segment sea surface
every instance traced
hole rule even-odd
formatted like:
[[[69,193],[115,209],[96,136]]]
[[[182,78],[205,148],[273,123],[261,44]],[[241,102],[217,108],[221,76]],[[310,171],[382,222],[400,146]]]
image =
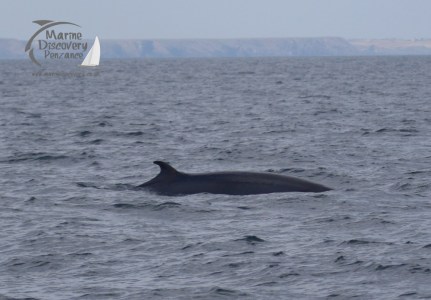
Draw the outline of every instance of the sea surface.
[[[79,68],[60,63],[39,68],[27,60],[0,60],[0,299],[55,300],[68,299],[431,299],[431,57],[311,57],[305,58],[170,59],[104,60],[98,68]],[[159,171],[154,160],[165,160],[183,172],[203,172],[231,170],[273,172],[311,180],[332,187],[332,191],[321,193],[281,193],[246,196],[201,194],[177,197],[160,196],[130,188],[154,177]]]

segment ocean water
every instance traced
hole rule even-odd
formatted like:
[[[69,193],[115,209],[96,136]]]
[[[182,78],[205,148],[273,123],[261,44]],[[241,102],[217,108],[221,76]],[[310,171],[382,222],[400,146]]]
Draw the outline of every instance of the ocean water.
[[[373,299],[423,299],[431,297],[431,57],[333,57],[326,58],[162,59],[105,61],[96,69],[74,69],[80,76],[34,76],[39,69],[26,60],[0,62],[0,299]],[[244,196],[201,194],[177,197],[160,196],[128,188],[153,178],[159,171],[153,160],[165,160],[183,172],[202,172],[232,170],[267,171],[304,178],[330,186],[335,190],[323,193],[284,193]],[[56,65],[53,70],[63,72],[67,66]]]

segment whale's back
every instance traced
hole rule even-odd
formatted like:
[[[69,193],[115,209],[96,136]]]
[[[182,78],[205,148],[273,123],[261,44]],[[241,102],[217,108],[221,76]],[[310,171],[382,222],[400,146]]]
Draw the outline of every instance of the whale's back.
[[[166,174],[163,174],[163,170],[156,178],[142,185],[157,193],[165,195],[182,195],[202,193],[237,195],[244,195],[261,194],[281,192],[322,192],[330,190],[328,187],[309,181],[289,176],[271,173],[245,172],[217,172],[209,173],[189,174],[176,171],[175,169],[166,167]]]
[[[280,192],[323,192],[331,189],[324,186],[313,182],[289,176],[270,173],[242,172],[216,172],[218,173],[194,174],[186,174],[179,182],[185,190],[191,191],[200,185],[199,192],[204,192],[218,194],[244,195],[255,194],[260,194]]]

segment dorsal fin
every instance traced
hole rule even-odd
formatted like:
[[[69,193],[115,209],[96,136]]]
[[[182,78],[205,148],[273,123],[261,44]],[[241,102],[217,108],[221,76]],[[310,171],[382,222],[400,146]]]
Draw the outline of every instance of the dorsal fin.
[[[45,24],[53,22],[54,21],[48,20],[36,20],[32,22],[35,23],[41,26],[45,25]]]
[[[160,173],[155,177],[149,181],[142,184],[137,187],[145,187],[160,184],[168,184],[173,181],[174,181],[180,176],[184,175],[184,173],[182,173],[176,170],[176,169],[169,165],[169,163],[161,161],[154,161],[153,163],[159,166],[160,168]]]
[[[159,175],[157,176],[163,176],[163,177],[167,176],[172,177],[170,176],[175,176],[181,174],[176,169],[172,167],[169,163],[161,161],[154,161],[153,163],[158,165],[159,166],[161,170]]]

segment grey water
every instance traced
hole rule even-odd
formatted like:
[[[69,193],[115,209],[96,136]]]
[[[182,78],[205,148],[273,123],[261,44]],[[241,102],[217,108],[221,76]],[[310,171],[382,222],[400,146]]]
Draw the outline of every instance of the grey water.
[[[365,299],[423,299],[431,297],[431,57],[317,57],[310,58],[163,59],[107,60],[95,69],[74,68],[75,76],[60,74],[36,76],[38,72],[49,72],[49,66],[40,69],[28,60],[0,61],[0,299]],[[231,170],[273,172],[311,180],[332,187],[332,191],[321,193],[280,193],[246,196],[200,194],[180,197],[161,196],[129,188],[153,178],[159,171],[153,160],[165,160],[184,172],[202,172]],[[54,70],[63,72],[67,67],[56,63]]]

